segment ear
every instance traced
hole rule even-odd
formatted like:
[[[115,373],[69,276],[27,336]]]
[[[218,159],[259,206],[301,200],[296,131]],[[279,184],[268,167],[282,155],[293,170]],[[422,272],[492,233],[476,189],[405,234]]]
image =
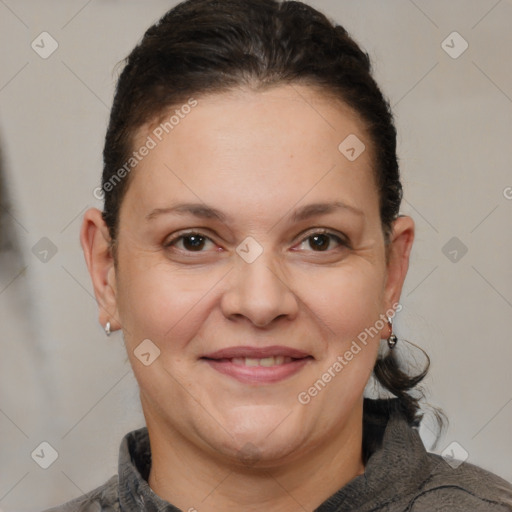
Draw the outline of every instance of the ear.
[[[111,240],[108,229],[102,217],[101,211],[95,208],[90,208],[84,215],[80,235],[80,240],[88,269],[93,284],[95,296],[99,307],[99,321],[103,327],[110,321],[112,331],[121,328],[118,314],[116,292],[116,274],[112,252],[110,245]]]
[[[385,286],[384,303],[386,310],[392,309],[393,304],[398,303],[409,265],[409,259],[414,239],[415,228],[413,219],[408,216],[399,216],[394,222],[392,228],[392,232],[390,236],[390,244],[388,248],[387,277]]]

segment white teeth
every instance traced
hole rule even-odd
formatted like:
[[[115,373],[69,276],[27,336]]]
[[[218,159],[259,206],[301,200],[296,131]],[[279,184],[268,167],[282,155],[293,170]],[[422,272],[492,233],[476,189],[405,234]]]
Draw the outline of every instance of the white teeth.
[[[254,367],[256,366],[269,367],[280,365],[291,362],[293,358],[282,356],[268,357],[259,359],[255,358],[246,358],[240,357],[231,359],[232,363],[236,365]]]

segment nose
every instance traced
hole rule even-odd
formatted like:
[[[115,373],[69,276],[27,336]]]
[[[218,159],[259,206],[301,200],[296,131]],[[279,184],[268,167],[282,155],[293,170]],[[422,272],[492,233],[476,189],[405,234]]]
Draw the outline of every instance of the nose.
[[[234,319],[244,317],[257,327],[266,327],[279,318],[291,320],[297,315],[299,304],[296,294],[292,289],[289,275],[275,259],[272,255],[264,251],[254,262],[248,263],[241,258],[237,258],[234,269],[230,272],[228,287],[222,297],[221,308],[226,318]]]

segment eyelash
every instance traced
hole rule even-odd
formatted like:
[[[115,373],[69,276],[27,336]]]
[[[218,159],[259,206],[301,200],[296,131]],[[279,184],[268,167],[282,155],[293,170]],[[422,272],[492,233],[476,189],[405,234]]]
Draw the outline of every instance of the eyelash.
[[[350,248],[349,242],[334,232],[324,229],[318,229],[306,235],[299,243],[300,244],[317,235],[326,235],[337,241],[341,247]],[[165,248],[170,248],[176,244],[179,241],[192,236],[198,236],[213,243],[214,243],[212,239],[198,231],[187,231],[179,234],[164,244]],[[199,254],[206,251],[191,251],[184,249],[180,249],[180,251],[190,254],[198,253]],[[334,250],[320,251],[309,251],[307,252],[330,253]]]

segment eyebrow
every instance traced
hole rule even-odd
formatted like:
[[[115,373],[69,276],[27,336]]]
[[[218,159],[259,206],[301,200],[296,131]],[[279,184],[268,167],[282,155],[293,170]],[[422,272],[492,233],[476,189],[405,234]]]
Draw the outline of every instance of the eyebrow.
[[[166,214],[189,214],[199,218],[211,219],[215,219],[225,223],[231,219],[225,214],[217,209],[201,203],[181,203],[171,207],[165,208],[156,208],[146,215],[146,220],[149,221],[159,216]],[[292,222],[297,222],[305,220],[315,216],[329,214],[339,210],[344,210],[364,217],[364,212],[355,207],[339,201],[332,202],[314,203],[302,207],[294,211],[291,218]]]
[[[174,213],[179,214],[189,214],[201,218],[216,219],[224,223],[227,219],[226,215],[219,210],[200,203],[181,203],[174,206],[166,208],[157,208],[152,211],[146,216],[146,220],[149,221],[161,215]]]
[[[329,214],[339,210],[345,210],[356,214],[360,216],[364,216],[363,211],[355,207],[340,201],[332,201],[334,202],[314,203],[298,209],[293,213],[292,218],[293,222],[298,222],[314,216],[325,214]]]

